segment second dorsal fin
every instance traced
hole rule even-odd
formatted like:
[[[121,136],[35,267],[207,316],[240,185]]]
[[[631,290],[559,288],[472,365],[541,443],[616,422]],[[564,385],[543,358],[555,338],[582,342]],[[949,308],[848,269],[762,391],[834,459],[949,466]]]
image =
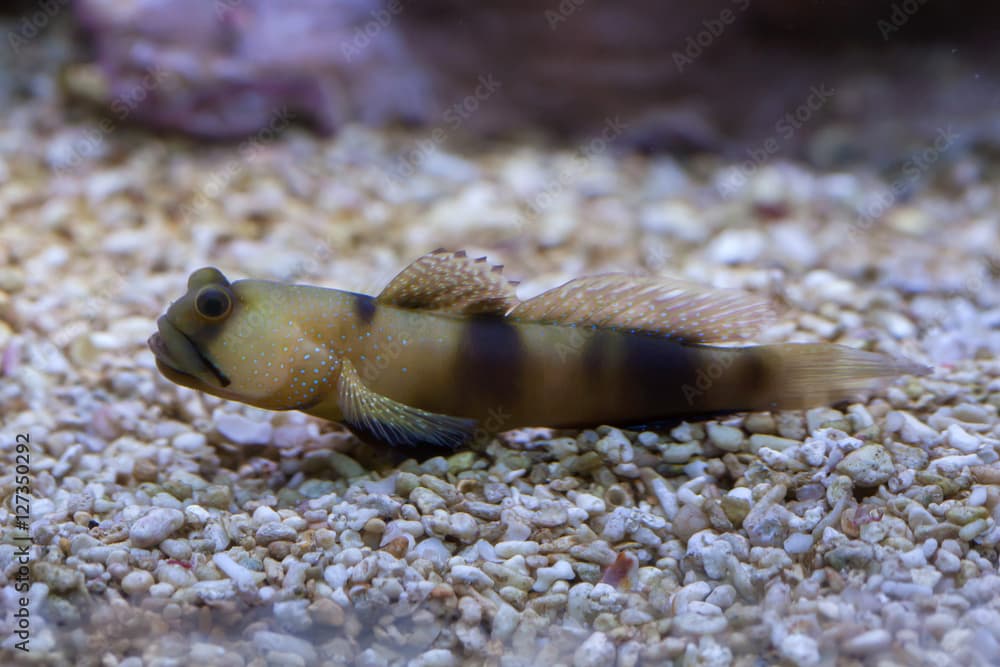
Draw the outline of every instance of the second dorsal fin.
[[[417,259],[392,279],[377,298],[378,302],[404,308],[417,309],[460,314],[481,314],[504,315],[518,303],[513,283],[506,280],[502,274],[502,266],[492,266],[486,263],[486,258],[470,259],[463,250],[453,253],[442,249],[438,249]]]
[[[736,290],[713,289],[673,279],[623,274],[605,274],[572,280],[519,304],[507,316],[524,321],[545,322],[624,330],[670,337],[688,343],[711,343],[744,340],[753,336],[763,325],[775,316],[770,303]]]

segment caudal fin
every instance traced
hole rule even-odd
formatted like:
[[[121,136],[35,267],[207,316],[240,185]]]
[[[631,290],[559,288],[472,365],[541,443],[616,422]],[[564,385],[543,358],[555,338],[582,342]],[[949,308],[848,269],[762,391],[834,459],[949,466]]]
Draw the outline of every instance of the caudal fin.
[[[771,373],[768,394],[768,409],[803,409],[863,398],[868,394],[883,387],[893,378],[903,375],[927,375],[931,368],[908,360],[827,343],[785,344],[762,346],[756,350],[767,359]]]

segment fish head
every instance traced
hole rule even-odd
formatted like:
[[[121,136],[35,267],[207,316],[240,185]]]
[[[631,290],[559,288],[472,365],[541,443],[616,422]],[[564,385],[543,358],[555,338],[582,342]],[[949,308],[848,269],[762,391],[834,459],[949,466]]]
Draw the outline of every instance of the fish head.
[[[195,271],[189,278],[186,293],[170,305],[166,313],[157,320],[157,330],[147,342],[155,357],[158,369],[168,379],[178,384],[224,398],[272,409],[294,407],[276,398],[275,386],[286,382],[291,369],[280,370],[271,353],[261,358],[261,351],[269,351],[282,342],[268,339],[272,327],[266,325],[278,316],[279,296],[263,281],[244,280],[232,283],[215,267],[207,267]],[[282,336],[290,336],[293,332],[285,330]]]

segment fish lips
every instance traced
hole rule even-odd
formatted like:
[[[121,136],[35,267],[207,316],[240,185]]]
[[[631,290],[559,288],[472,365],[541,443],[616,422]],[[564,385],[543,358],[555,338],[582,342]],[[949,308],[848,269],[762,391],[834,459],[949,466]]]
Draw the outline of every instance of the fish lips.
[[[158,369],[170,379],[189,386],[193,384],[202,387],[207,384],[202,378],[206,374],[212,376],[222,388],[230,385],[230,380],[198,347],[193,340],[177,327],[164,315],[157,320],[158,331],[148,338],[147,344],[156,358]]]

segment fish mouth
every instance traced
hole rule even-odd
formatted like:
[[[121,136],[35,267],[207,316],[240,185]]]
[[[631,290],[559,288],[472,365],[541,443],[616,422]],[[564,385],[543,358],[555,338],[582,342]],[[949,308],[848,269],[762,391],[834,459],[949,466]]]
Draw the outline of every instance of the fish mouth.
[[[169,321],[166,316],[161,316],[157,321],[158,331],[151,335],[147,342],[156,359],[158,369],[170,379],[176,381],[183,379],[182,384],[190,385],[194,383],[204,385],[204,381],[196,375],[197,371],[208,371],[217,381],[221,387],[226,387],[231,383],[230,379],[208,358],[201,351],[191,338]],[[190,371],[194,366],[195,372]]]

